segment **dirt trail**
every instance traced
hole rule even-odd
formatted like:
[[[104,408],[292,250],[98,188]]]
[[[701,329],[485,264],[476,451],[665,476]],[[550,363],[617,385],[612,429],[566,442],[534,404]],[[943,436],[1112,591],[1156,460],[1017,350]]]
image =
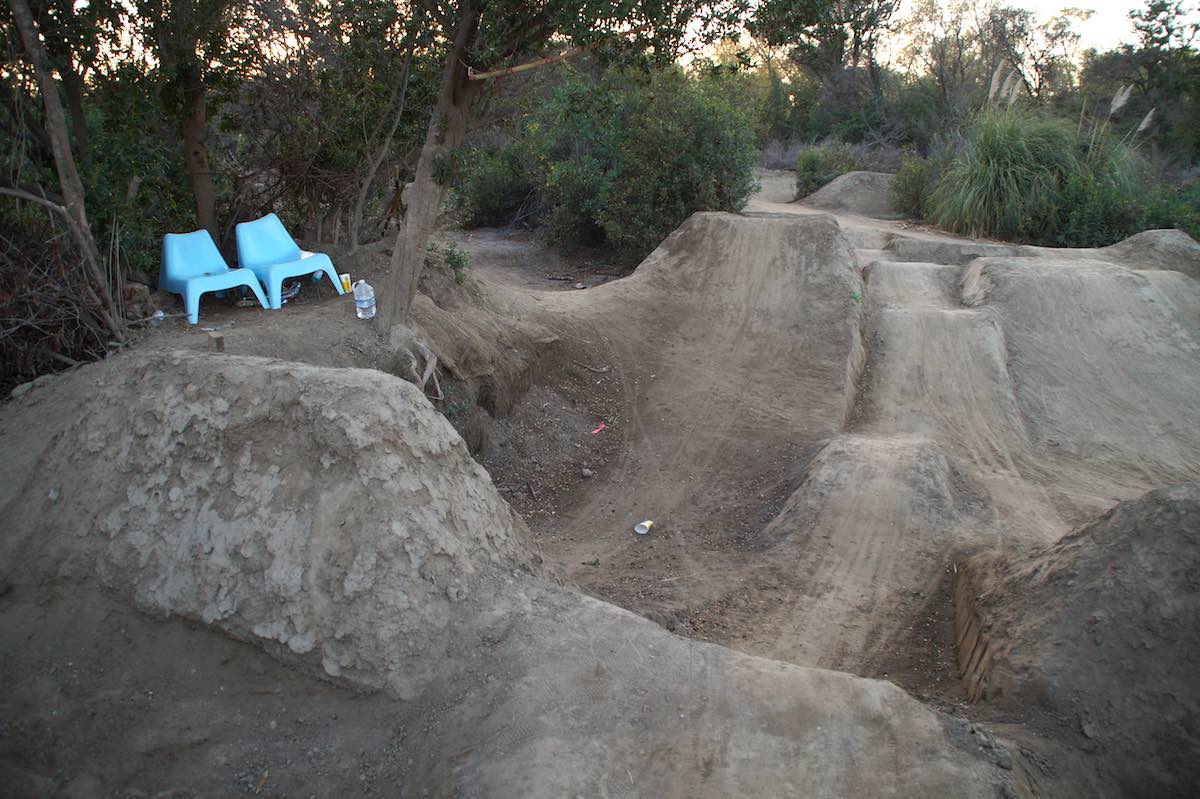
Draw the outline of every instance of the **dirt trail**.
[[[1200,374],[1196,282],[1175,271],[1135,272],[1126,247],[1083,253],[974,242],[867,216],[822,211],[791,202],[791,175],[769,172],[743,218],[698,214],[625,280],[583,292],[507,292],[501,278],[491,286],[515,314],[553,327],[615,376],[619,408],[604,434],[621,436],[618,458],[597,477],[558,497],[557,512],[531,522],[547,556],[587,589],[685,633],[791,662],[875,675],[928,667],[930,640],[912,638],[932,612],[948,627],[946,575],[962,551],[1019,551],[1060,538],[1074,524],[1157,485],[1194,478],[1200,468],[1200,422],[1193,402]],[[656,520],[655,534],[639,540],[630,529],[644,517]],[[1052,390],[1060,405],[1045,411],[1033,398]],[[1102,424],[1116,440],[1088,436]]]
[[[1089,757],[1021,728],[1012,750],[975,725],[934,711],[877,675],[942,701],[959,699],[950,598],[959,563],[1041,552],[1074,526],[1150,488],[1200,478],[1200,321],[1199,246],[1164,233],[1096,251],[1057,251],[957,239],[906,225],[790,203],[790,176],[770,173],[745,214],[695,214],[628,277],[580,291],[523,272],[518,248],[502,237],[475,236],[479,296],[421,298],[416,316],[464,378],[481,386],[479,418],[535,383],[510,418],[558,420],[546,452],[562,468],[587,457],[591,472],[541,494],[525,528],[443,416],[412,385],[374,370],[329,367],[378,364],[364,328],[332,304],[242,320],[219,356],[192,330],[33,388],[0,409],[0,510],[11,525],[0,542],[0,676],[10,689],[1,700],[0,770],[24,794],[99,795],[121,790],[259,791],[457,796],[1000,795],[1105,796]],[[194,668],[240,686],[205,702],[202,681],[171,654],[208,649]],[[526,475],[543,466],[510,458],[490,476],[535,491]],[[369,688],[389,696],[366,714],[354,692]],[[318,366],[237,356],[268,353],[302,361],[319,349]],[[587,597],[553,579],[554,572],[629,611]],[[291,713],[313,695],[322,718]],[[291,667],[284,680],[263,679],[281,660]],[[1130,601],[1123,636],[1145,611]],[[634,523],[654,519],[651,535],[635,536]],[[247,643],[211,642],[213,628]],[[176,621],[150,624],[134,608]],[[1087,571],[1107,586],[1103,561]]]
[[[0,436],[27,461],[4,465],[0,509],[8,522],[0,578],[1,792],[53,796],[287,794],[470,797],[649,796],[678,797],[787,796],[817,785],[824,796],[993,797],[1013,787],[1012,753],[965,722],[926,707],[891,683],[764,660],[669,634],[651,622],[545,577],[527,533],[442,415],[411,384],[374,370],[321,368],[277,360],[175,351],[124,354],[35,388],[0,409]],[[356,691],[381,690],[367,709]]]

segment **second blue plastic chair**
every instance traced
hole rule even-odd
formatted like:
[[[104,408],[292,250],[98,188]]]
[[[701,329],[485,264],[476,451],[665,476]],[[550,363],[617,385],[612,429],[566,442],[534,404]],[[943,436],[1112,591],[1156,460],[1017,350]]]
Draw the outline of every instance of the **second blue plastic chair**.
[[[344,294],[339,277],[329,257],[325,254],[305,252],[299,248],[276,214],[270,213],[260,219],[238,224],[235,229],[239,261],[239,266],[252,270],[266,288],[271,309],[279,309],[282,304],[282,283],[287,278],[319,273],[326,274],[339,294]]]

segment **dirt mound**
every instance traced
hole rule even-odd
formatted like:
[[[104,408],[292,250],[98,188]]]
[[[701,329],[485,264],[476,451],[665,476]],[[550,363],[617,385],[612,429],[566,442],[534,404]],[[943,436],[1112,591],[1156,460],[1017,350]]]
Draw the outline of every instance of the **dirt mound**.
[[[1014,246],[970,241],[893,235],[887,245],[888,260],[903,262],[922,262],[946,265],[962,265],[982,257],[1020,256],[1025,248]]]
[[[1200,244],[1185,233],[1176,229],[1144,231],[1108,247],[1097,250],[1101,257],[1111,258],[1137,269],[1161,269],[1178,271],[1200,280]]]
[[[803,199],[804,204],[825,210],[837,211],[882,219],[898,219],[903,217],[892,207],[891,194],[894,178],[893,174],[865,171],[855,171],[841,175],[825,186]]]
[[[1136,271],[1107,262],[1045,255],[1035,258],[983,258],[972,262],[963,275],[963,301],[989,314],[1004,330],[1008,371],[1031,442],[1052,463],[1055,482],[1070,476],[1078,496],[1095,495],[1091,516],[1111,506],[1113,498],[1129,498],[1155,487],[1200,479],[1200,408],[1195,401],[1200,389],[1200,283],[1176,271],[1154,270]]]
[[[368,370],[332,370],[241,356],[161,353],[119,357],[35,387],[0,411],[3,446],[4,587],[0,594],[0,651],[22,653],[0,661],[2,718],[19,720],[22,745],[0,746],[0,771],[55,794],[70,781],[93,795],[178,786],[210,794],[259,789],[281,775],[298,794],[308,785],[359,791],[370,775],[389,775],[400,793],[479,796],[645,795],[664,796],[784,795],[810,784],[831,795],[939,795],[993,798],[1011,780],[1012,755],[989,738],[984,748],[965,723],[932,712],[891,684],[767,661],[670,635],[646,620],[543,579],[525,541],[525,531],[450,427],[411,385]],[[131,604],[160,618],[183,617],[268,650],[310,676],[325,674],[406,699],[391,729],[377,711],[359,728],[360,702],[290,674],[261,701],[263,659],[245,656],[251,675],[238,675],[242,656],[222,643],[225,659],[179,660],[205,643],[208,629],[138,623]],[[342,726],[363,749],[326,773],[326,748]],[[109,713],[95,696],[121,697],[131,705]],[[80,624],[74,604],[96,609],[97,625]],[[240,696],[259,715],[249,725],[235,704]],[[320,693],[321,719],[311,717],[307,696]],[[217,718],[231,720],[233,732],[211,724],[210,700]],[[244,762],[238,748],[248,743],[257,756]]]
[[[35,390],[8,409],[10,415],[35,402],[39,426],[7,432],[6,451],[25,453],[33,462],[8,464],[0,504],[10,529],[3,540],[3,561],[24,566],[8,578],[19,584],[49,573],[68,583],[95,581],[147,610],[209,623],[240,639],[256,640],[328,674],[411,697],[439,671],[438,656],[448,654],[455,623],[494,603],[498,581],[537,564],[524,545],[525,527],[493,490],[451,426],[407,382],[368,370],[330,370],[279,361],[178,352],[130,356],[80,373],[59,385],[51,401]]]
[[[968,601],[973,603],[981,640],[990,651],[990,670],[985,663],[977,667],[986,696],[995,704],[1023,714],[1036,707],[1050,712],[1060,723],[1081,733],[1084,748],[1098,748],[1126,796],[1194,796],[1200,785],[1200,769],[1194,755],[1200,745],[1200,688],[1193,666],[1200,655],[1200,511],[1200,482],[1149,492],[1141,498],[1119,504],[1100,519],[1073,532],[1054,545],[1026,557],[1003,562],[993,557],[978,559],[970,568]]]
[[[568,515],[549,515],[531,522],[550,557],[587,588],[609,581],[611,570],[637,565],[638,576],[601,595],[672,626],[691,609],[722,597],[733,587],[724,577],[742,541],[765,525],[802,478],[803,461],[843,424],[851,408],[862,362],[863,283],[855,254],[835,221],[826,215],[696,213],[625,279],[585,291],[541,293],[512,307],[512,316],[532,319],[557,332],[574,351],[571,364],[597,393],[614,394],[611,413],[575,430],[576,442],[585,452],[598,440],[614,440],[620,459],[586,483],[588,498]],[[657,536],[640,542],[631,530],[642,519],[655,519]],[[607,426],[595,436],[589,435],[602,421]]]

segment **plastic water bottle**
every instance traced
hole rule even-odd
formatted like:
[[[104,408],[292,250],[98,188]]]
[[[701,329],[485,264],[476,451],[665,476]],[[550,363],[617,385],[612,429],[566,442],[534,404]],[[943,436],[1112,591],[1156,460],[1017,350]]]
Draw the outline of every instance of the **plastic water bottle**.
[[[370,319],[375,317],[376,313],[376,304],[374,290],[365,280],[358,280],[353,285],[353,292],[355,301],[357,317],[361,319]]]

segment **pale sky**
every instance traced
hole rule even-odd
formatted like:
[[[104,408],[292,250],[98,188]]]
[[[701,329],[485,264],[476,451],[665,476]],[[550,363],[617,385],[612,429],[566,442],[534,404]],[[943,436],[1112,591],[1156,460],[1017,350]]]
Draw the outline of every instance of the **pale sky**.
[[[1111,49],[1123,43],[1133,43],[1135,36],[1128,14],[1130,9],[1144,6],[1143,0],[1010,0],[1005,4],[1035,11],[1043,22],[1067,7],[1093,10],[1093,15],[1087,22],[1077,25],[1076,29],[1081,35],[1080,49],[1093,47],[1101,51]],[[1192,9],[1192,18],[1196,20],[1198,0],[1185,4]]]

